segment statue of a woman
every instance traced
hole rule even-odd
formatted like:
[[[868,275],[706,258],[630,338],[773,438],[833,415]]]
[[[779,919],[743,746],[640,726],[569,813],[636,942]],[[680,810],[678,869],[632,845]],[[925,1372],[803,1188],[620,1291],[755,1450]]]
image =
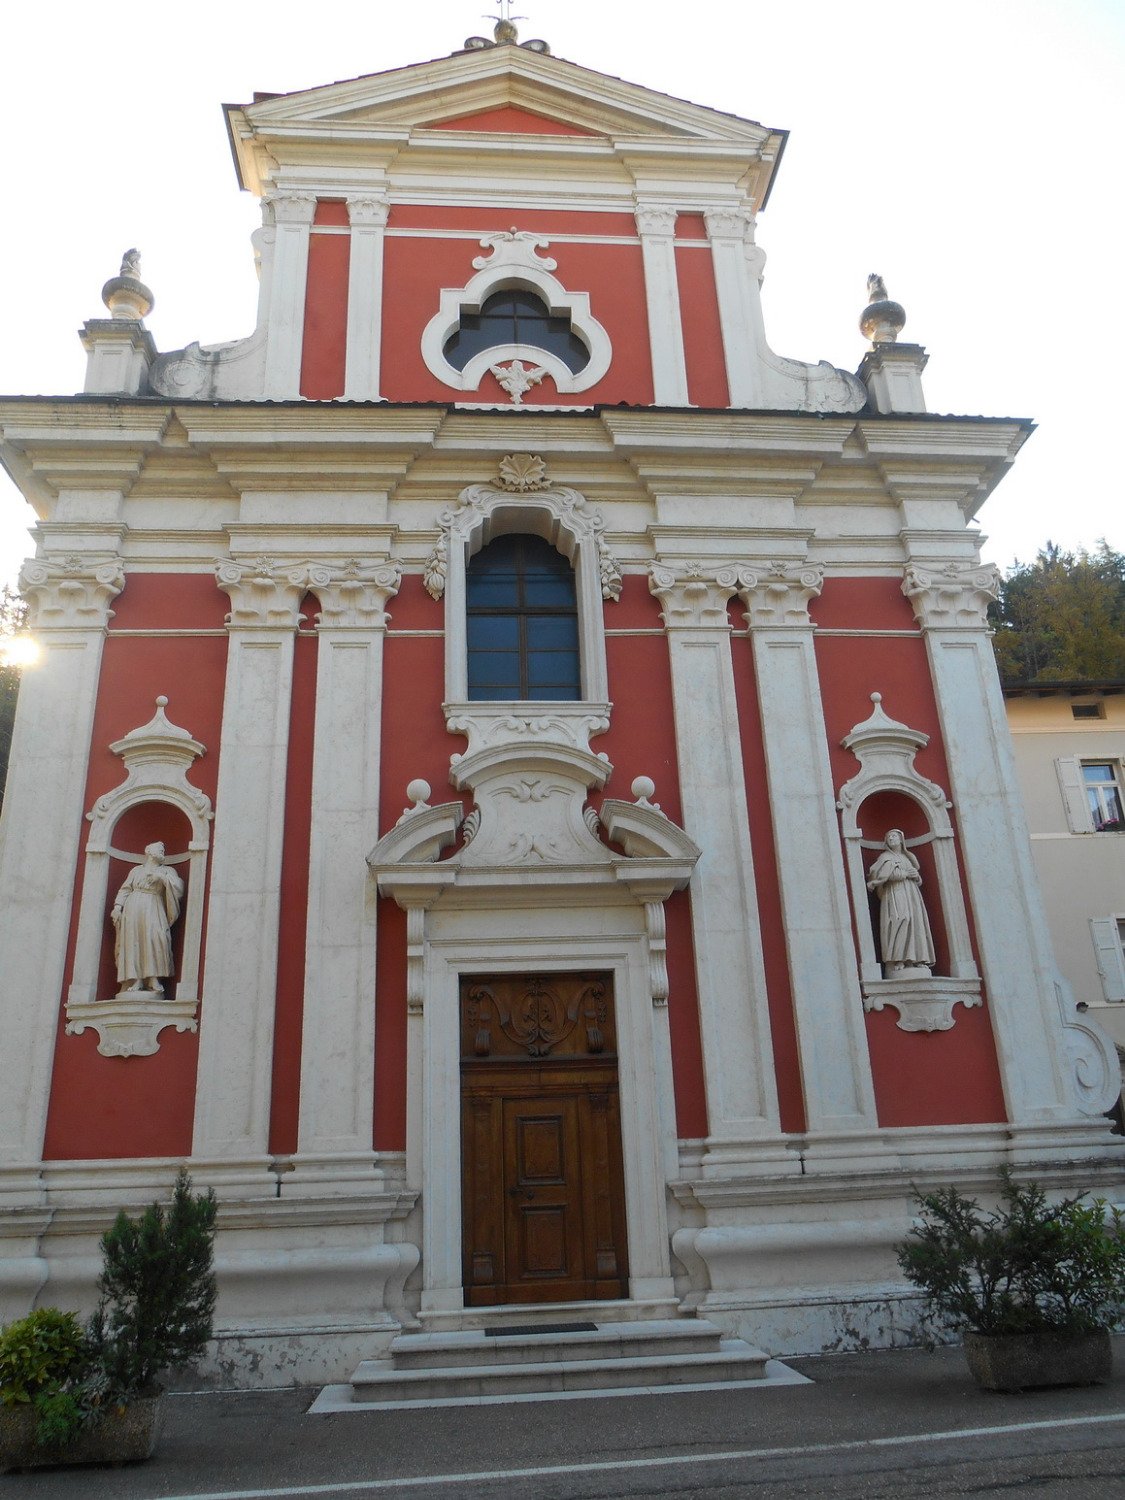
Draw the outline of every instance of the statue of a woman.
[[[891,977],[916,968],[932,968],[935,958],[931,929],[920,892],[921,876],[918,859],[907,849],[903,831],[892,828],[885,837],[883,851],[868,870],[868,889],[877,891],[880,901],[880,942],[884,977]]]
[[[111,913],[115,934],[115,957],[121,994],[143,992],[163,994],[162,978],[173,973],[171,928],[179,914],[184,887],[181,878],[165,864],[165,846],[161,841],[146,845],[144,861],[132,869],[117,893]]]

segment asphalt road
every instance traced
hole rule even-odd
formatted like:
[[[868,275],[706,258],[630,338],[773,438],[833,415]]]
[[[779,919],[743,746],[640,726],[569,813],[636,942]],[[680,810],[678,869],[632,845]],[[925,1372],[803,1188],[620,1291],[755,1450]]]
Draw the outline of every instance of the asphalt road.
[[[1105,1387],[998,1395],[975,1391],[957,1350],[884,1352],[789,1361],[814,1383],[765,1389],[488,1404],[461,1407],[306,1416],[314,1391],[171,1395],[160,1448],[148,1464],[116,1469],[57,1470],[6,1476],[0,1482],[2,1500],[267,1500],[354,1500],[358,1497],[432,1497],[436,1500],[598,1500],[622,1497],[728,1500],[745,1497],[823,1497],[827,1500],[896,1500],[900,1497],[1011,1496],[1023,1500],[1125,1500],[1125,1338],[1117,1340],[1115,1378]]]

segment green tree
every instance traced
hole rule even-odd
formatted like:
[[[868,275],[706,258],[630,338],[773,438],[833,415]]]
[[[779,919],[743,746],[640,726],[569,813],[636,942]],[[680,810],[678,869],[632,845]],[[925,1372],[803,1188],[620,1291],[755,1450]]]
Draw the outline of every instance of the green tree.
[[[1103,539],[1093,551],[1065,552],[1049,540],[1031,564],[1016,562],[1002,582],[1000,598],[989,613],[995,631],[994,646],[1001,677],[1007,683],[1125,680],[1125,554],[1113,551]]]
[[[5,585],[0,591],[0,806],[2,806],[20,679],[19,666],[6,663],[4,657],[5,640],[12,636],[25,624],[27,611],[25,603],[14,590]]]
[[[112,1227],[102,1236],[103,1269],[98,1285],[102,1298],[89,1326],[91,1337],[110,1393],[123,1399],[150,1390],[161,1371],[180,1369],[199,1357],[211,1335],[216,1293],[213,1252],[217,1206],[213,1191],[193,1195],[189,1175],[181,1167],[169,1206],[154,1202],[135,1220],[121,1211]]]

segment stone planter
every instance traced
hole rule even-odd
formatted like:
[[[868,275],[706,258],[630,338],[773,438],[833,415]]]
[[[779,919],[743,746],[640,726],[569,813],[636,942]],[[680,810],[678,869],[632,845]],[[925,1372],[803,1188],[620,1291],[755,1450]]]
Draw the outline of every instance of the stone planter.
[[[1014,1393],[1027,1388],[1104,1383],[1110,1378],[1112,1367],[1112,1347],[1108,1330],[1072,1334],[1055,1333],[990,1336],[968,1332],[964,1334],[964,1349],[970,1372],[983,1389]]]
[[[73,1442],[59,1446],[41,1446],[35,1440],[37,1414],[29,1406],[0,1407],[0,1473],[12,1469],[125,1463],[141,1461],[151,1457],[158,1439],[162,1412],[162,1396],[135,1397],[122,1411],[110,1411],[79,1433]]]

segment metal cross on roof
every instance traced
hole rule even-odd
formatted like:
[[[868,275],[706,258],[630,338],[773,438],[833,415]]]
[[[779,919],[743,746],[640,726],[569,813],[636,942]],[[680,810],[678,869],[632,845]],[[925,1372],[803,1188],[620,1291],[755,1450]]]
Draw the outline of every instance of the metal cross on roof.
[[[521,15],[512,15],[511,11],[511,7],[515,0],[493,0],[500,8],[499,20],[509,23],[522,19],[526,19],[526,17]],[[490,16],[486,16],[485,19],[495,19]]]

